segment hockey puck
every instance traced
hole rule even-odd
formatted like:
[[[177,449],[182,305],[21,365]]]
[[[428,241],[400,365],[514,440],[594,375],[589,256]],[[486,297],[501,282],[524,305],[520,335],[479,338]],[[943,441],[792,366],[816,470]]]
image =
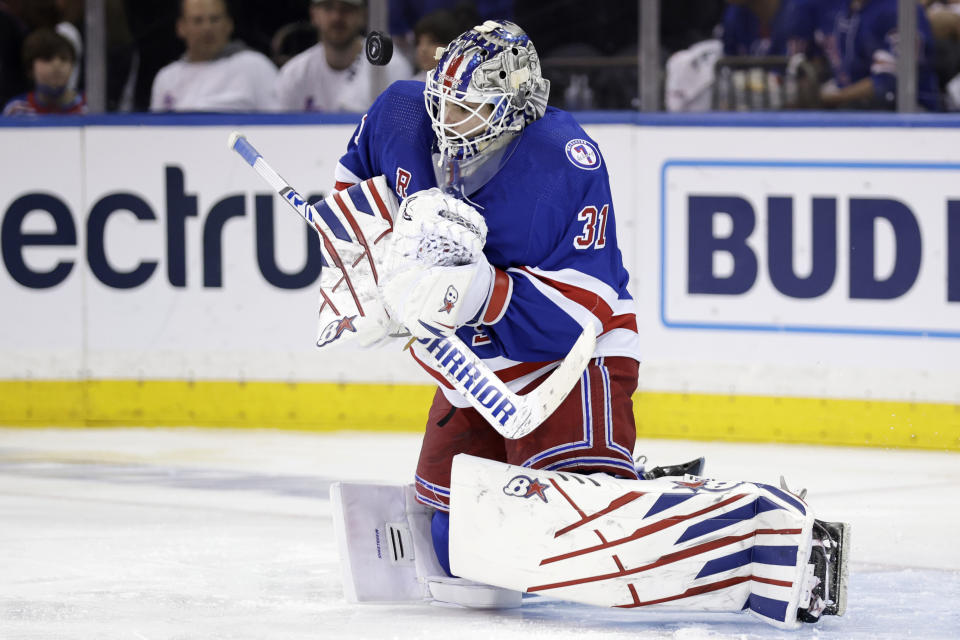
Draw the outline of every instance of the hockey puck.
[[[389,63],[392,57],[393,51],[393,44],[392,39],[389,35],[376,31],[371,31],[367,37],[365,43],[365,52],[367,60],[372,64],[378,66],[383,66]]]

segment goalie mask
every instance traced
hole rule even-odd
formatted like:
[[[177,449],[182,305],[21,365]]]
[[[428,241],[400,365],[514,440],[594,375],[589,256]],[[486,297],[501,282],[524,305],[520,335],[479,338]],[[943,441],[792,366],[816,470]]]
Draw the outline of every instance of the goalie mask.
[[[479,157],[499,147],[495,142],[508,139],[526,125],[542,116],[546,109],[550,82],[542,77],[538,55],[528,35],[518,26],[509,21],[488,21],[459,36],[444,50],[436,68],[428,74],[424,96],[442,157],[461,161]]]

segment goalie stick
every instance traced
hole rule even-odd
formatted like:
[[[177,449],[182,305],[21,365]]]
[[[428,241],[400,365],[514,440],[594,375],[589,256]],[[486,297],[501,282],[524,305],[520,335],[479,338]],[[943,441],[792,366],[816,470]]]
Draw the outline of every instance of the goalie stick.
[[[500,434],[509,439],[520,438],[532,432],[555,411],[577,382],[593,355],[596,339],[595,329],[592,324],[587,324],[569,352],[558,367],[534,390],[522,396],[511,391],[456,335],[428,340],[418,340],[414,346],[421,359],[431,362],[433,369],[469,402]],[[237,153],[306,221],[313,226],[338,269],[345,272],[339,253],[355,254],[359,248],[352,243],[338,239],[316,209],[270,166],[244,136],[234,130],[229,136],[228,147]],[[366,245],[367,258],[372,262],[371,247]]]

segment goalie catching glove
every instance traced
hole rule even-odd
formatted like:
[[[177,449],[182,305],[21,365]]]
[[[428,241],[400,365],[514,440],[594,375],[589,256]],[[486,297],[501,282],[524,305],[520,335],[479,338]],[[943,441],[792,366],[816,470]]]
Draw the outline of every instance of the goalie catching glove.
[[[474,323],[479,316],[493,283],[494,270],[483,253],[487,230],[483,216],[467,203],[443,192],[437,187],[412,194],[401,203],[388,244],[383,255],[383,267],[379,287],[381,298],[391,318],[406,327],[414,337],[423,338],[451,335],[460,326]]]

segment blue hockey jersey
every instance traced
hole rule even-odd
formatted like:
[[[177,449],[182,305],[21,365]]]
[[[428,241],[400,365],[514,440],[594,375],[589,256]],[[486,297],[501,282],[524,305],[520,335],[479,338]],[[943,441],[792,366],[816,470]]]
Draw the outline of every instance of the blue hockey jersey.
[[[488,230],[484,253],[496,270],[494,286],[481,314],[481,325],[460,328],[456,335],[513,388],[517,390],[553,366],[566,355],[588,321],[594,324],[599,336],[595,356],[625,356],[639,360],[638,337],[633,302],[627,291],[628,278],[617,242],[616,227],[606,166],[597,146],[567,112],[549,107],[544,116],[526,127],[494,176],[474,192],[466,194],[485,218]],[[379,97],[357,127],[336,170],[338,186],[385,174],[400,199],[421,190],[438,186],[433,164],[435,139],[424,103],[422,81],[395,82]],[[448,393],[451,401],[463,407],[465,403]]]

